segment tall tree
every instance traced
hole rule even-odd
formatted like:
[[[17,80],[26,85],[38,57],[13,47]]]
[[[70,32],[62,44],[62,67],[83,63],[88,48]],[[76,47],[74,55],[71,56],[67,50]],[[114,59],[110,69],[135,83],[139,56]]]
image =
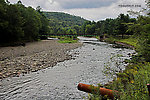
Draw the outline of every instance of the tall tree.
[[[120,33],[122,35],[122,39],[125,33],[126,33],[128,28],[126,24],[127,22],[128,24],[130,19],[128,13],[127,15],[121,14],[120,14],[117,19],[118,20],[117,23],[118,27],[117,25],[117,32],[118,36]]]

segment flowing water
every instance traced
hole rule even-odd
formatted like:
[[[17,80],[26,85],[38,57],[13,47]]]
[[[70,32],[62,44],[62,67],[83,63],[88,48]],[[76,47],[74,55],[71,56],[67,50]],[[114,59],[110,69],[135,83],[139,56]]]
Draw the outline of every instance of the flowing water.
[[[68,53],[73,55],[73,59],[58,63],[56,66],[49,68],[41,70],[40,71],[24,75],[22,75],[19,77],[8,78],[1,81],[0,84],[0,100],[72,100],[76,100],[83,99],[83,96],[87,96],[87,93],[82,92],[77,89],[77,86],[79,82],[97,85],[99,83],[104,84],[112,80],[112,79],[105,77],[102,71],[104,68],[104,63],[107,63],[112,55],[119,54],[123,55],[124,58],[129,58],[129,53],[133,53],[135,51],[133,50],[122,48],[113,48],[112,45],[108,44],[104,42],[99,42],[97,39],[93,38],[89,38],[79,37],[81,43],[82,42],[83,42],[83,46],[78,48],[74,50],[69,51]]]

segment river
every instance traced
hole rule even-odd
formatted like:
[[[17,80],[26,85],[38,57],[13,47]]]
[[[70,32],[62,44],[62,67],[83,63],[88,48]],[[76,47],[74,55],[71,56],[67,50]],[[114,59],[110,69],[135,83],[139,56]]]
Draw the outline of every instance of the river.
[[[133,53],[135,51],[134,50],[122,48],[115,48],[110,44],[106,44],[108,43],[98,41],[96,38],[91,38],[79,37],[81,43],[82,42],[83,42],[83,46],[73,50],[69,51],[68,52],[68,53],[73,55],[73,59],[58,63],[56,66],[41,70],[40,71],[24,75],[22,75],[19,77],[7,78],[1,81],[0,84],[0,100],[74,100],[72,99],[77,100],[81,99],[82,100],[85,95],[86,98],[88,94],[78,90],[77,86],[79,82],[97,85],[99,83],[104,84],[112,80],[104,75],[102,71],[104,70],[104,63],[107,63],[112,55],[116,55],[119,54],[123,55],[123,58],[129,58],[129,53]]]

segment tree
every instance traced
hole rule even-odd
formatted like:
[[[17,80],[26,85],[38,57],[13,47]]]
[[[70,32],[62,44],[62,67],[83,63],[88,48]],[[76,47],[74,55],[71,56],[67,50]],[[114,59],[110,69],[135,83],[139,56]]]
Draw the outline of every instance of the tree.
[[[6,31],[5,29],[5,36],[3,38],[5,37],[5,42],[11,42],[12,41],[13,42],[21,40],[21,39],[24,35],[24,31],[22,30],[23,22],[23,18],[22,18],[20,13],[16,5],[14,5],[10,4],[7,8],[6,13],[7,13],[7,17],[6,17],[8,22],[8,26]]]
[[[130,19],[128,13],[127,15],[121,14],[120,14],[117,19],[117,26],[116,31],[119,36],[121,34],[123,39],[124,35],[125,34],[126,34],[128,28],[126,24],[127,22],[128,24]]]
[[[39,33],[41,26],[40,14],[31,7],[29,7],[26,9],[27,13],[26,11],[27,16],[25,18],[26,21],[24,26],[25,34],[25,39],[27,40],[31,40],[29,41],[33,40],[37,40],[39,35]]]
[[[20,0],[16,3],[21,5],[22,5],[22,4],[21,0]]]
[[[37,6],[36,9],[37,12],[41,13],[41,9],[43,9],[39,6]]]
[[[49,26],[48,20],[42,12],[40,13],[41,17],[40,15],[41,25],[41,27],[39,31],[40,34],[43,35],[47,35],[49,31],[48,24]]]
[[[39,37],[39,33],[43,34],[47,34],[48,32],[48,21],[44,14],[40,12],[40,7],[37,11],[31,7],[25,7],[20,0],[15,4],[11,4],[6,0],[6,3],[4,0],[0,0],[0,44],[6,43],[10,43],[26,41],[30,41],[37,40]]]
[[[87,25],[92,23],[89,21],[88,21],[84,22],[84,23],[81,27],[81,33],[83,34],[87,33],[85,32],[86,28],[86,24]]]
[[[76,24],[73,28],[76,30],[77,34],[80,34],[81,32],[81,26],[77,25]]]
[[[139,40],[138,43],[139,45],[137,49],[138,53],[144,57],[146,61],[150,61],[150,33],[149,35],[150,31],[150,17],[143,16],[141,17],[137,20],[141,20],[138,22],[139,23],[133,26],[137,26],[137,25],[139,26],[135,28],[137,29],[139,33],[138,32],[139,36],[138,34],[139,38],[138,36]]]
[[[8,22],[6,18],[7,17],[7,13],[6,12],[7,6],[4,0],[0,0],[0,40],[1,42],[4,38],[2,37],[6,34],[4,33],[8,26]]]

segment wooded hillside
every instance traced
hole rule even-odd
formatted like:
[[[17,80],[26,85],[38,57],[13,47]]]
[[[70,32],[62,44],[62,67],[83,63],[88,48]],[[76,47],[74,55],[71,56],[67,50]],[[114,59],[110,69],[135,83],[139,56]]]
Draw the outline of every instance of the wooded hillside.
[[[49,33],[54,34],[67,34],[71,33],[69,34],[74,34],[81,33],[81,27],[83,23],[87,21],[87,20],[84,19],[78,16],[71,15],[66,13],[58,12],[43,12],[45,16],[46,16],[49,21],[49,25],[50,31]]]

